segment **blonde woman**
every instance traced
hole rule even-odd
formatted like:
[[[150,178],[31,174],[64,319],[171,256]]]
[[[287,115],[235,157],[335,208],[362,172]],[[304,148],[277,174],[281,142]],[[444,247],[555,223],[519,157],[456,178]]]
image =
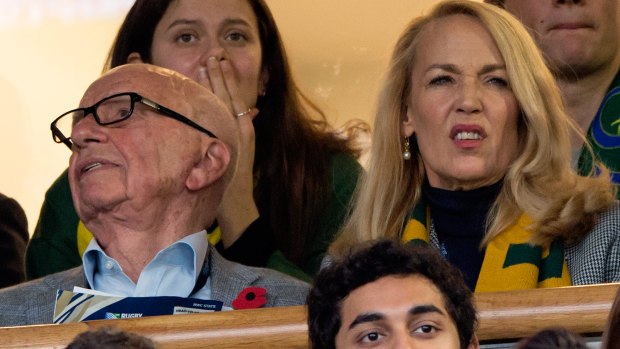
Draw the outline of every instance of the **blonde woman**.
[[[522,25],[508,13],[491,5],[467,1],[449,1],[438,4],[429,15],[415,19],[406,29],[397,43],[378,106],[369,169],[358,185],[357,204],[341,235],[330,248],[333,254],[344,254],[355,242],[397,236],[405,242],[427,242],[439,249],[443,256],[461,269],[469,286],[478,292],[620,281],[620,211],[605,168],[597,177],[580,177],[571,169],[569,136],[572,129],[554,81],[534,43]]]

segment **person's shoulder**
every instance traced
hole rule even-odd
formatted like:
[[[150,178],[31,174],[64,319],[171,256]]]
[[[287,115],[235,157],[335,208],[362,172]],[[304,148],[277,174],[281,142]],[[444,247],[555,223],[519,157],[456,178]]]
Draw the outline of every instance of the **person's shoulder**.
[[[12,237],[14,242],[21,240],[25,247],[25,243],[29,240],[27,218],[23,209],[16,200],[0,193],[0,222],[4,227],[2,228],[7,235]]]
[[[565,247],[565,256],[572,280],[574,285],[614,282],[620,282],[620,202],[616,201],[605,211],[600,214],[593,228],[581,241]]]
[[[42,278],[43,282],[50,287],[64,290],[71,289],[75,286],[84,287],[88,286],[87,285],[86,277],[82,265],[75,267],[64,271],[51,274]]]
[[[620,234],[620,201],[616,200],[608,209],[601,213],[597,220],[594,230],[601,230],[610,231],[615,233]]]
[[[348,202],[357,184],[358,179],[363,172],[363,169],[359,162],[351,155],[344,153],[335,153],[330,156],[328,163],[328,174],[331,190],[342,202]]]
[[[335,173],[348,173],[358,175],[363,169],[358,160],[351,155],[346,153],[332,153],[329,157],[328,162],[328,166],[331,172],[338,171]]]
[[[620,200],[614,200],[614,201],[611,206],[610,206],[606,212],[608,212],[613,215],[618,216],[620,215]]]
[[[254,274],[259,277],[252,283],[252,286],[261,287],[265,288],[273,301],[269,306],[287,306],[304,305],[310,288],[309,285],[305,282],[275,270],[255,267],[240,266],[243,268],[247,268],[247,272]]]
[[[51,323],[53,318],[53,310],[56,297],[56,291],[60,289],[71,289],[75,286],[83,286],[83,272],[81,267],[77,267],[69,270],[49,275],[48,276],[2,289],[0,289],[0,326],[8,326],[27,325]]]
[[[225,288],[225,290],[221,289],[214,290],[214,292],[220,293],[230,296],[230,293],[237,294],[243,289],[249,287],[260,287],[265,289],[267,293],[268,302],[265,306],[282,306],[303,305],[309,291],[309,284],[297,279],[274,270],[263,268],[246,266],[235,262],[228,261],[213,250],[209,253],[212,253],[212,267],[211,274],[215,279],[212,283],[212,288]]]
[[[584,246],[590,246],[588,249],[595,245],[600,246],[620,243],[620,201],[616,200],[604,211],[599,214],[593,227],[587,235],[579,242],[568,246],[570,248]]]
[[[26,298],[43,294],[52,291],[55,295],[55,291],[59,289],[69,289],[74,287],[72,286],[83,286],[85,278],[83,272],[83,268],[80,266],[68,270],[48,275],[44,277],[5,288],[0,289],[0,299],[2,299],[4,305],[4,301],[16,300]]]
[[[1,193],[0,194],[0,209],[2,210],[2,214],[9,214],[15,216],[19,216],[19,220],[25,220],[26,218],[24,211],[20,204],[16,200]]]

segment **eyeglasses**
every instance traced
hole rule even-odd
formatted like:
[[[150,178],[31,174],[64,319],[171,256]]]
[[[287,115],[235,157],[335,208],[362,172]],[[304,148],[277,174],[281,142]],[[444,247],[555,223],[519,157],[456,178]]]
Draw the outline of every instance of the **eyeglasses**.
[[[71,134],[73,126],[90,114],[92,114],[98,125],[104,126],[114,124],[128,119],[133,113],[136,101],[149,107],[166,116],[170,117],[190,126],[208,135],[213,138],[217,138],[213,133],[197,124],[193,121],[186,117],[153,101],[133,92],[125,92],[106,97],[90,107],[74,109],[63,114],[54,120],[51,124],[51,130],[53,138],[56,143],[63,143],[71,149],[73,143],[70,136],[65,136]]]

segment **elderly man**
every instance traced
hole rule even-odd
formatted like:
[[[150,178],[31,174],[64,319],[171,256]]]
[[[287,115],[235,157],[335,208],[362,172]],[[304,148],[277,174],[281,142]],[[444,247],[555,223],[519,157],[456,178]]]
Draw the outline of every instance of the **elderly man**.
[[[310,340],[314,349],[381,348],[475,349],[480,347],[475,333],[476,314],[472,301],[472,293],[458,270],[427,245],[404,246],[397,241],[386,240],[358,250],[321,270],[315,277],[313,286],[308,297],[308,323]]]
[[[0,326],[51,323],[56,290],[80,286],[121,296],[175,296],[219,300],[229,307],[240,292],[253,285],[265,289],[266,306],[303,305],[308,285],[273,271],[247,267],[224,260],[208,243],[204,229],[213,222],[218,205],[235,168],[238,139],[237,122],[226,108],[214,95],[192,80],[170,70],[145,64],[131,64],[112,70],[93,83],[84,94],[79,108],[62,115],[51,124],[55,141],[67,144],[72,150],[69,168],[69,178],[74,203],[79,217],[94,236],[83,257],[83,266],[4,290],[0,294]]]
[[[619,0],[484,0],[503,7],[517,17],[528,29],[546,58],[550,69],[554,74],[561,91],[567,112],[587,136],[587,140],[597,156],[611,171],[612,181],[620,184],[620,15]],[[579,159],[579,171],[586,175],[592,168],[589,152],[580,151],[583,145],[582,138],[575,136],[573,140],[574,160]]]

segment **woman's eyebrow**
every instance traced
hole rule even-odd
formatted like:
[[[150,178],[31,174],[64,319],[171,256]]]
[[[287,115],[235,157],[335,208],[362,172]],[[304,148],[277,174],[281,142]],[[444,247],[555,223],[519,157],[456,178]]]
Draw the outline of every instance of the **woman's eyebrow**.
[[[506,65],[504,64],[486,64],[488,65],[484,65],[482,69],[480,70],[479,75],[482,75],[493,71],[500,70],[506,70]]]
[[[180,25],[193,25],[202,23],[199,20],[195,19],[176,19],[169,25],[167,29],[169,29],[175,26]]]
[[[461,72],[456,65],[452,64],[432,64],[426,69],[426,73],[427,72],[434,69],[440,69],[452,73],[457,74]],[[482,75],[496,70],[506,70],[506,64],[485,64],[479,72],[478,75]]]
[[[432,64],[426,69],[426,73],[427,72],[434,69],[439,69],[444,70],[451,73],[459,73],[459,70],[456,65],[452,64]]]
[[[231,17],[227,18],[222,22],[222,25],[239,25],[250,26],[249,22],[244,19],[240,18],[229,18]]]
[[[195,19],[190,19],[182,18],[174,20],[168,27],[168,30],[176,26],[181,25],[202,25],[202,21]],[[241,25],[249,27],[251,25],[245,19],[239,18],[227,18],[223,20],[220,26],[237,25]]]

